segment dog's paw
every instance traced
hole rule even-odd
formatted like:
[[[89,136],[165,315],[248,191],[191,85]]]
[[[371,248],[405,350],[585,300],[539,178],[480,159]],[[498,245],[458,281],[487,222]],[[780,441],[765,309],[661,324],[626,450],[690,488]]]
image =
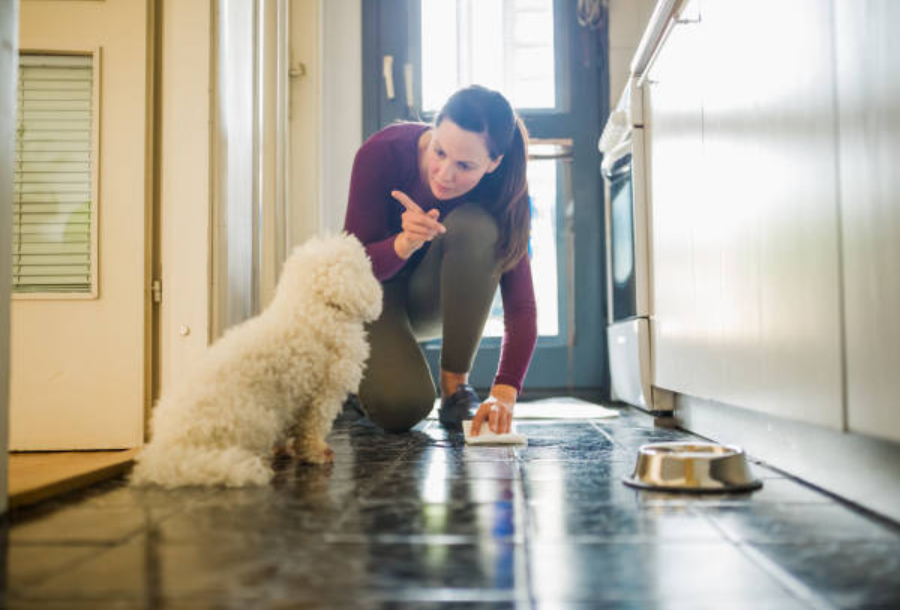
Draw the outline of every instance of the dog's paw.
[[[286,457],[294,458],[295,454],[293,448],[289,446],[283,445],[275,445],[272,450],[273,455],[277,458],[281,458]]]
[[[326,444],[322,443],[316,447],[302,447],[294,445],[294,457],[303,462],[317,465],[321,465],[333,463],[335,454],[333,450]]]
[[[298,438],[294,437],[290,437],[281,444],[277,445],[273,448],[273,452],[276,457],[282,457],[286,456],[294,459],[298,459],[302,450],[302,445]]]

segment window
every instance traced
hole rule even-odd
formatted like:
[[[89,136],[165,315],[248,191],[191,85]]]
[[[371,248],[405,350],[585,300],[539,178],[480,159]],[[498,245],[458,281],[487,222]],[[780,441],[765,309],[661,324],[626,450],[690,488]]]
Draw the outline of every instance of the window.
[[[459,88],[475,83],[503,92],[521,115],[527,118],[529,111],[554,109],[556,105],[556,86],[554,34],[554,9],[552,0],[422,0],[421,9],[422,103],[425,114],[437,111],[450,95]],[[541,139],[533,139],[527,171],[531,201],[532,224],[529,253],[536,292],[539,336],[554,337],[560,334],[560,271],[559,247],[565,248],[564,223],[560,217],[562,196],[558,191],[569,186],[570,176],[567,172],[560,173],[561,163],[556,159],[535,155],[535,151],[554,148],[554,144],[544,144]],[[498,290],[484,332],[484,337],[502,337],[504,330],[502,301]]]
[[[97,179],[96,156],[98,131],[95,72],[96,55],[66,55],[22,54],[19,62],[15,169],[14,170],[12,286],[13,293],[78,293],[96,296],[97,212]]]
[[[539,337],[526,384],[535,389],[605,388],[607,381],[603,304],[604,293],[603,200],[597,143],[607,110],[607,34],[604,27],[596,28],[579,23],[576,0],[401,0],[363,2],[364,134],[368,136],[397,120],[432,120],[436,111],[457,88],[477,83],[504,93],[527,125],[530,136],[528,173],[532,221],[529,251],[537,305]],[[478,388],[490,387],[503,344],[497,336],[504,332],[502,303],[498,295],[493,305],[469,380]],[[426,343],[425,356],[436,380],[440,366],[440,339]],[[405,89],[388,96],[395,78],[400,77]],[[386,58],[391,58],[392,72],[385,75]]]
[[[556,105],[553,0],[422,0],[422,111],[435,112],[457,88],[475,83],[504,92],[517,109],[553,109]]]
[[[566,211],[559,209],[558,202],[567,203],[570,197],[568,193],[558,194],[559,186],[568,187],[571,181],[569,162],[558,154],[557,149],[565,148],[557,144],[538,143],[530,144],[529,151],[530,158],[527,170],[531,208],[531,233],[528,248],[534,285],[536,289],[535,296],[538,314],[538,332],[540,336],[553,337],[560,333],[560,317],[559,280],[561,267],[558,252],[560,243],[565,241],[565,220],[562,214]],[[502,300],[498,289],[483,333],[483,337],[502,337],[504,330]]]

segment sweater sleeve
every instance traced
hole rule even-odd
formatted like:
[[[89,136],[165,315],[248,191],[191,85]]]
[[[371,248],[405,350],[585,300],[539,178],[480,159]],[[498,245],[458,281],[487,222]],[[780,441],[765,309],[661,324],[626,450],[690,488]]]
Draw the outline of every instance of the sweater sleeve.
[[[502,342],[500,360],[494,383],[514,386],[520,394],[533,354],[537,339],[537,316],[530,262],[527,254],[510,270],[501,277],[500,284],[504,313],[504,334]]]
[[[392,162],[393,157],[388,147],[379,142],[370,140],[361,147],[355,157],[351,176],[349,197],[344,226],[345,231],[357,237],[361,242],[371,260],[375,277],[381,281],[392,278],[407,262],[398,256],[394,248],[394,241],[398,232],[391,226],[391,184],[396,182],[397,166]]]

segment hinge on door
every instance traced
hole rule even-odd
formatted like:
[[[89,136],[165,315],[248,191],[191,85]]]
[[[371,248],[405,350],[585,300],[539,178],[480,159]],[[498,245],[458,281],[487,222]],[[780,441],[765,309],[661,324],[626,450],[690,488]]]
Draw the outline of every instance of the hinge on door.
[[[151,287],[152,299],[154,303],[161,303],[162,293],[162,287],[161,280],[154,280]]]

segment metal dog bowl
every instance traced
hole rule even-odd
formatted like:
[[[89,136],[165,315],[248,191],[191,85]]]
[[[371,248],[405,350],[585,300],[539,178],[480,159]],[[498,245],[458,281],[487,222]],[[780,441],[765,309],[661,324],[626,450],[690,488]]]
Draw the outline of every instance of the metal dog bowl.
[[[641,445],[633,476],[623,478],[625,484],[636,488],[678,492],[732,492],[753,490],[761,487],[763,483],[753,477],[742,449],[736,446],[689,442],[674,442]]]

